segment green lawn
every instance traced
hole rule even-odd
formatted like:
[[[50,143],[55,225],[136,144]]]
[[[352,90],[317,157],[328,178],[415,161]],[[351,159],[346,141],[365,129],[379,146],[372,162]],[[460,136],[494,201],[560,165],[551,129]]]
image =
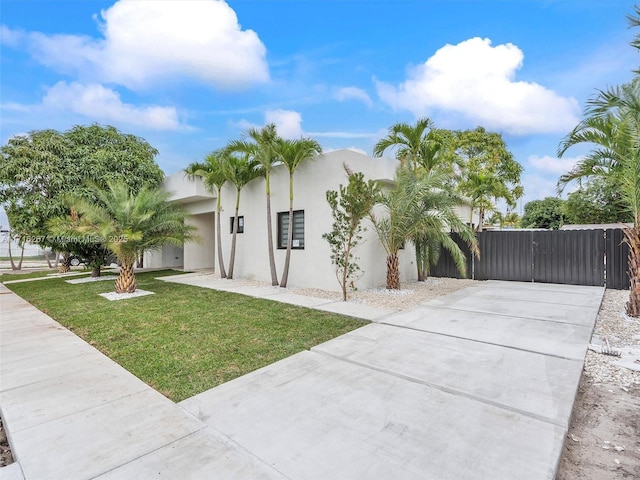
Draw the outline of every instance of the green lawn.
[[[46,269],[30,270],[24,269],[19,272],[23,273],[4,273],[0,274],[0,282],[3,282],[17,280],[23,280],[37,278],[46,277],[50,275],[59,273],[58,269]],[[74,273],[89,273],[92,271],[89,269],[81,268],[79,269],[72,269],[71,272]],[[71,276],[68,278],[78,278],[78,276]],[[104,275],[109,274],[107,273],[103,272]]]
[[[156,292],[152,295],[113,302],[96,295],[111,290],[111,282],[99,282],[71,285],[62,279],[14,284],[6,286],[80,336],[154,388],[176,402],[364,325],[363,321],[343,316],[236,294],[195,287],[162,282],[153,278],[177,273],[172,271],[136,274],[138,288]]]

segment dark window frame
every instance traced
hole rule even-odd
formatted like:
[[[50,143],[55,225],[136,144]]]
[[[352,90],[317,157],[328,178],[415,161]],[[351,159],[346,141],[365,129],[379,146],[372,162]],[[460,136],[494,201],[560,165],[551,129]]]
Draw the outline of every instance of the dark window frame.
[[[238,215],[238,232],[236,233],[240,234],[244,233],[244,216],[242,215]],[[230,219],[230,234],[233,234],[233,228],[234,224],[235,216],[231,216]]]
[[[293,210],[293,220],[294,230],[292,240],[292,250],[305,250],[305,231],[304,227],[305,221],[304,209]],[[277,249],[282,250],[287,249],[287,238],[283,236],[283,221],[288,223],[288,219],[289,211],[277,212]],[[296,235],[296,231],[295,227],[296,223],[296,216],[302,214],[302,235]],[[301,240],[301,246],[294,246],[293,244],[295,240]]]

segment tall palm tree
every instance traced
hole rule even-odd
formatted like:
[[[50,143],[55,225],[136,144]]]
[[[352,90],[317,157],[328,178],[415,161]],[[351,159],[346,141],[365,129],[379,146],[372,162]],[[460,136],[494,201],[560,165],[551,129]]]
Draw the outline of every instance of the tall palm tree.
[[[236,156],[230,154],[224,168],[224,172],[226,179],[236,187],[236,196],[235,209],[232,233],[232,241],[227,278],[232,279],[234,271],[237,233],[239,227],[238,223],[241,191],[250,181],[262,176],[260,165],[257,161],[251,159],[249,155]]]
[[[623,199],[633,216],[634,226],[624,230],[626,241],[630,247],[628,261],[631,286],[629,300],[626,307],[628,315],[636,317],[640,316],[640,76],[628,84],[602,91],[587,103],[586,116],[560,143],[558,153],[559,158],[571,147],[578,144],[586,143],[596,146],[589,154],[576,164],[573,170],[560,178],[558,186],[561,190],[569,181],[592,177],[603,177],[618,183]]]
[[[79,197],[71,197],[70,205],[77,214],[77,221],[69,222],[68,218],[59,217],[51,221],[50,230],[57,232],[74,232],[81,235],[91,235],[101,239],[103,244],[116,255],[121,264],[119,275],[115,283],[115,292],[120,293],[132,293],[137,289],[134,271],[134,264],[140,251],[160,249],[165,244],[183,245],[184,241],[192,239],[195,228],[184,224],[185,213],[179,206],[168,201],[169,194],[158,188],[143,187],[138,193],[132,194],[125,182],[120,181],[115,183],[108,183],[108,187],[104,190],[95,186],[91,188],[96,201],[91,202]]]
[[[415,172],[420,167],[427,170],[452,166],[447,134],[444,130],[436,129],[433,121],[426,117],[417,120],[415,125],[404,123],[396,123],[390,127],[388,135],[375,144],[373,151],[374,157],[380,157],[388,150],[395,149],[397,158],[402,166],[406,166]]]
[[[276,146],[276,150],[279,160],[287,167],[289,174],[289,207],[286,256],[280,287],[284,288],[287,286],[292,244],[293,228],[294,174],[301,163],[321,153],[322,149],[318,142],[309,138],[303,138],[294,140],[282,139],[278,139]]]
[[[460,199],[446,191],[443,187],[448,179],[442,172],[431,171],[416,175],[410,169],[400,167],[396,175],[394,188],[382,194],[379,201],[386,211],[386,215],[378,215],[371,213],[370,218],[387,255],[387,271],[386,288],[391,289],[400,289],[400,277],[398,251],[408,241],[419,239],[426,250],[422,252],[428,261],[436,260],[441,248],[448,250],[460,272],[464,275],[467,271],[464,254],[448,234],[450,229],[459,233],[462,238],[469,243],[473,251],[477,253],[477,243],[472,230],[457,215],[455,208],[460,203]]]
[[[221,221],[222,204],[221,201],[221,191],[223,186],[227,180],[225,173],[225,166],[228,161],[228,156],[225,150],[215,150],[205,157],[204,162],[193,162],[183,170],[191,180],[198,177],[203,179],[205,185],[211,192],[216,194],[216,216],[217,252],[220,275],[222,279],[227,277],[225,269],[222,248]]]
[[[278,158],[275,149],[278,137],[275,124],[267,124],[262,129],[252,128],[246,132],[246,139],[232,141],[227,145],[227,150],[232,153],[236,152],[248,154],[249,158],[259,163],[265,179],[267,222],[268,250],[269,262],[272,285],[277,287],[278,282],[273,243],[273,233],[271,207],[271,197],[270,178],[272,169]]]

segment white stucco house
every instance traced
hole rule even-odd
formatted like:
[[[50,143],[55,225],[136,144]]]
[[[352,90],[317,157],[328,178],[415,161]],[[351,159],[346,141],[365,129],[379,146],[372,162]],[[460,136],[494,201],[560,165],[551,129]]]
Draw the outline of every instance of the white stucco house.
[[[392,181],[398,162],[393,159],[372,157],[347,149],[322,154],[304,163],[296,171],[294,178],[294,234],[288,285],[336,291],[340,290],[330,258],[329,244],[321,236],[331,230],[332,220],[330,208],[326,200],[326,190],[337,190],[340,184],[345,185],[349,182],[343,164],[355,172],[363,172],[365,179]],[[201,242],[188,242],[181,248],[169,246],[159,251],[145,254],[145,267],[182,267],[186,270],[217,269],[215,221],[216,197],[205,188],[201,178],[191,182],[181,171],[164,179],[163,188],[172,193],[171,200],[180,203],[190,215],[188,222],[197,227]],[[240,203],[234,277],[270,282],[267,239],[265,180],[260,178],[251,182],[242,190]],[[274,167],[271,178],[271,201],[276,265],[279,279],[282,273],[286,250],[286,235],[280,227],[288,221],[289,198],[288,171],[284,165]],[[376,287],[386,284],[386,255],[368,219],[365,219],[364,240],[356,251],[363,274],[356,283],[358,289]],[[222,242],[226,268],[229,260],[236,190],[233,185],[224,185],[221,198],[223,211],[221,224]],[[417,279],[413,246],[408,244],[400,253],[401,282]],[[469,209],[461,207],[459,214],[462,219],[469,220]]]

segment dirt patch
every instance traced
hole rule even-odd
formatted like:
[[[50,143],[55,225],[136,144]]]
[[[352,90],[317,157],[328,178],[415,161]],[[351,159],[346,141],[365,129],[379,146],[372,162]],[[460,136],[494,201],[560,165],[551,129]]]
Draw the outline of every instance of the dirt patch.
[[[0,467],[2,467],[13,463],[14,461],[11,451],[4,429],[1,418],[0,420]]]
[[[570,425],[558,471],[557,480],[572,480],[583,479],[596,480],[635,479],[640,478],[640,373],[613,365],[614,357],[588,351],[585,365]],[[592,341],[607,339],[612,347],[627,347],[640,344],[640,320],[627,318],[623,313],[628,292],[607,290],[599,314]]]

